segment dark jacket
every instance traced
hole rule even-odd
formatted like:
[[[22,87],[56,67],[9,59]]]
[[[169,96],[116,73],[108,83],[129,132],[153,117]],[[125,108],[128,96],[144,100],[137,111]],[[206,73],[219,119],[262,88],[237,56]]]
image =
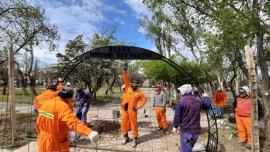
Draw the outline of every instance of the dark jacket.
[[[181,132],[188,133],[196,133],[200,132],[200,115],[201,109],[208,110],[210,107],[210,98],[208,97],[206,97],[202,100],[198,97],[193,96],[191,93],[190,93],[183,95],[183,96],[178,102],[175,110],[174,121],[174,128],[178,128],[179,124]]]
[[[78,103],[79,101],[79,106],[83,106],[86,102],[88,105],[89,106],[92,100],[92,96],[88,91],[84,90],[83,90],[81,94],[77,94],[75,95],[75,99]]]

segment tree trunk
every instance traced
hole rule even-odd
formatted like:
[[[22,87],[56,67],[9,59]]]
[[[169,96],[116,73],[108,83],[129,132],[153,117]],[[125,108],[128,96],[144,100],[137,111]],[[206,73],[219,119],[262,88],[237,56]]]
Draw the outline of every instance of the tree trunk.
[[[3,86],[2,95],[6,95],[6,91],[8,83],[9,82],[4,82]]]
[[[35,89],[35,78],[31,76],[29,77],[30,81],[30,86],[29,84],[31,92],[34,96],[37,96],[37,93]]]
[[[105,95],[112,94],[114,93],[112,87],[114,85],[116,77],[115,79],[115,75],[114,75],[112,80],[110,84],[110,80],[109,82],[110,79],[107,79],[106,81],[107,87],[105,93]]]
[[[25,78],[22,71],[20,69],[18,62],[14,61],[17,67],[17,71],[19,75],[19,81],[21,88],[22,94],[25,95],[29,95],[26,89],[27,85],[26,86]]]
[[[21,88],[21,93],[24,95],[29,95],[29,94],[26,89],[27,86],[24,78],[23,74],[19,74],[19,81]]]
[[[234,67],[233,70],[234,73],[231,79],[230,80],[228,85],[232,93],[234,99],[236,99],[236,94],[235,90],[233,86],[234,79],[237,78],[236,70]]]
[[[269,109],[265,108],[264,109],[264,123],[265,121],[264,127],[265,131],[264,129],[264,139],[263,146],[262,150],[264,151],[268,151],[270,148],[270,136],[269,138],[270,130],[270,124]],[[267,94],[268,95],[263,95],[262,97],[262,101],[269,101],[269,95]],[[269,108],[269,103],[267,103],[263,102],[263,104],[264,106],[262,107],[266,107],[268,105]]]

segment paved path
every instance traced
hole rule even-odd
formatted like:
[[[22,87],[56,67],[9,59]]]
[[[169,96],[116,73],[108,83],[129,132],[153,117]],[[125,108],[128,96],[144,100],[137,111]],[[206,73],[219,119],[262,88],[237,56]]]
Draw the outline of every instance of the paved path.
[[[138,125],[139,131],[138,144],[136,148],[131,148],[132,140],[125,145],[120,145],[123,138],[119,130],[119,134],[111,134],[103,133],[100,135],[100,139],[97,143],[91,144],[78,145],[78,147],[71,147],[70,150],[72,152],[98,152],[117,151],[119,152],[124,151],[151,152],[174,152],[178,151],[180,138],[178,134],[173,134],[167,135],[161,131],[156,131],[157,125],[157,121],[155,116],[155,112],[151,109],[151,103],[154,92],[152,88],[148,89],[141,89],[147,97],[147,102],[145,106],[140,110],[138,117]],[[95,120],[116,120],[120,122],[120,118],[113,119],[112,112],[115,108],[120,110],[119,106],[121,101],[119,100],[117,101],[113,101],[99,108],[95,107],[91,107],[88,113],[88,122]],[[21,147],[13,152],[36,152],[37,147],[35,142],[30,142],[29,144]],[[171,132],[172,127],[174,112],[171,108],[167,108],[166,114],[169,125],[169,129]],[[207,121],[206,116],[202,114],[201,123],[203,127],[207,127]],[[197,143],[205,146],[207,142],[207,138],[200,138]],[[132,137],[130,131],[129,133],[129,137]],[[143,115],[143,110],[145,112]]]

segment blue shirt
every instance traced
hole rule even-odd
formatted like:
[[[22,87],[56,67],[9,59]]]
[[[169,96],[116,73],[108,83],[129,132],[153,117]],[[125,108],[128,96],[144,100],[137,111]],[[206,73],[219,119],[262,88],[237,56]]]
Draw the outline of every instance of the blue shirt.
[[[75,95],[75,99],[78,103],[79,101],[80,106],[83,106],[86,102],[88,105],[89,106],[92,100],[92,96],[88,91],[84,90],[83,90],[81,94],[76,93],[78,94]]]

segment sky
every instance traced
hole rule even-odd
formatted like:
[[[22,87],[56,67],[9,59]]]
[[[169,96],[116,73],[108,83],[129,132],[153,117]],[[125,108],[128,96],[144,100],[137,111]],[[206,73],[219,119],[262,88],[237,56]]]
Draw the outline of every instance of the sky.
[[[49,19],[49,23],[58,27],[58,31],[61,36],[60,40],[56,43],[59,45],[59,52],[63,53],[68,40],[73,40],[76,36],[80,35],[84,35],[84,42],[89,44],[91,36],[95,33],[100,33],[112,26],[112,25],[117,24],[118,26],[115,36],[118,40],[122,40],[127,43],[131,43],[138,47],[140,47],[151,50],[155,49],[153,42],[147,39],[144,33],[144,29],[140,27],[139,23],[139,19],[144,16],[150,17],[151,13],[148,11],[146,6],[142,2],[142,0],[26,0],[33,6],[45,9],[45,17]],[[46,53],[48,49],[44,46],[41,48],[36,48],[34,53],[37,58],[44,64],[57,62],[55,55],[58,52],[49,53],[51,54]]]

